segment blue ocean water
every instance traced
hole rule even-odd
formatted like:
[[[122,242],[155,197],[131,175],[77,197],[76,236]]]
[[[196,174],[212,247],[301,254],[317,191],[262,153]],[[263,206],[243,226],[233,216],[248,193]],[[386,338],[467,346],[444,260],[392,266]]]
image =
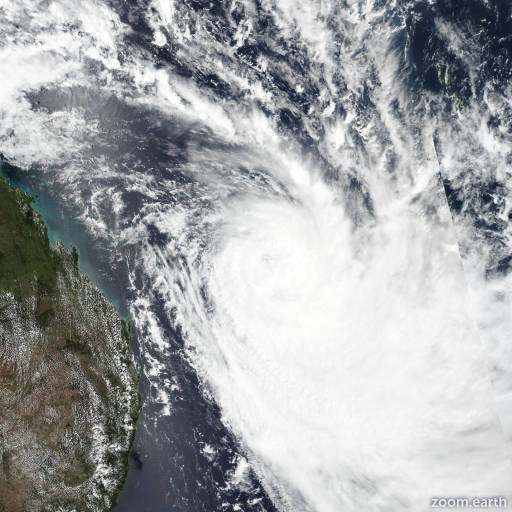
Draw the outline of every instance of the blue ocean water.
[[[106,11],[95,13],[93,29],[70,23],[49,26],[77,39],[89,29],[91,45],[115,56],[106,64],[92,51],[83,52],[84,84],[33,86],[23,97],[38,116],[82,117],[89,130],[72,135],[81,143],[86,140],[77,174],[75,162],[65,156],[43,169],[10,172],[12,181],[36,197],[36,206],[48,222],[50,238],[79,248],[82,268],[126,317],[128,303],[141,317],[134,350],[142,372],[140,387],[144,402],[131,459],[127,484],[119,497],[118,512],[160,512],[273,511],[283,497],[301,505],[296,510],[314,510],[301,496],[306,484],[294,486],[284,477],[275,477],[272,465],[252,453],[252,472],[236,481],[236,472],[250,452],[228,426],[215,396],[209,392],[187,356],[183,330],[197,323],[178,325],[176,309],[182,306],[172,293],[183,290],[193,271],[187,260],[191,246],[194,263],[210,250],[208,213],[248,194],[279,198],[289,192],[272,167],[274,159],[254,143],[270,125],[283,150],[292,144],[295,158],[309,164],[338,192],[355,228],[379,222],[379,211],[373,206],[389,183],[403,184],[390,194],[400,198],[424,164],[434,162],[440,186],[423,197],[412,195],[411,203],[429,220],[436,219],[436,194],[445,191],[455,224],[461,223],[461,255],[484,246],[486,272],[497,267],[501,276],[509,272],[508,176],[499,165],[508,161],[495,141],[506,141],[510,130],[510,110],[500,98],[510,79],[511,9],[507,2],[481,0],[338,2],[186,1],[112,0],[106,3],[124,25],[123,30],[104,45],[96,44],[94,28]],[[380,484],[363,471],[338,479],[314,466],[315,452],[303,460],[305,475],[323,474],[327,479],[312,494],[320,501],[334,481],[343,483],[367,496],[379,496]],[[111,243],[102,242],[103,233],[90,234],[83,219],[99,221],[113,234]],[[297,459],[286,454],[298,448],[290,444],[280,455],[291,475]],[[479,130],[469,129],[474,116],[483,120],[483,140],[469,138]],[[200,281],[198,295],[205,304],[206,319],[211,312],[206,286]],[[237,126],[242,116],[255,124]],[[232,139],[232,125],[244,134]],[[49,175],[58,188],[42,180]],[[110,74],[107,68],[112,61],[118,64]],[[307,421],[295,425],[299,433]],[[291,157],[284,167],[297,164]]]
[[[7,178],[10,184],[28,194],[33,198],[32,207],[41,214],[47,227],[50,243],[55,246],[60,242],[69,250],[76,246],[79,253],[79,267],[81,272],[88,276],[94,286],[101,290],[110,303],[115,306],[122,319],[129,320],[129,311],[122,291],[124,287],[116,286],[112,275],[101,271],[102,266],[98,266],[98,258],[102,257],[95,248],[94,240],[88,237],[82,226],[71,218],[69,212],[65,211],[62,204],[54,197],[47,193],[44,187],[37,185],[37,176],[31,175],[29,171],[24,171],[8,164],[0,159],[0,174]]]

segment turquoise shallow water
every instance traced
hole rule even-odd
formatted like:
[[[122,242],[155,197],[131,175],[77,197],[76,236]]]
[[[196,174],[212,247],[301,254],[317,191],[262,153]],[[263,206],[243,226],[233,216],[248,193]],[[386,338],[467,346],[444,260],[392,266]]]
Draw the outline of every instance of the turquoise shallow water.
[[[129,320],[129,311],[127,306],[116,286],[99,273],[96,259],[102,255],[93,253],[93,245],[80,227],[70,217],[59,204],[47,195],[44,191],[37,188],[32,184],[29,173],[25,173],[7,164],[0,162],[0,174],[7,178],[12,185],[33,197],[33,208],[42,215],[47,226],[49,239],[52,245],[56,246],[59,241],[70,251],[74,245],[78,250],[80,255],[79,264],[80,271],[88,276],[92,283],[97,287],[116,308],[122,319]]]
[[[60,224],[62,226],[66,226],[66,223],[62,223],[61,215],[59,215],[59,211],[52,205],[50,200],[43,195],[39,194],[30,184],[9,178],[9,182],[13,185],[27,193],[33,197],[33,201],[32,205],[43,217],[47,226],[48,234],[51,244],[55,246],[60,241],[64,246],[70,250],[74,244],[72,240],[68,239],[69,233],[64,231],[60,232],[55,228]]]

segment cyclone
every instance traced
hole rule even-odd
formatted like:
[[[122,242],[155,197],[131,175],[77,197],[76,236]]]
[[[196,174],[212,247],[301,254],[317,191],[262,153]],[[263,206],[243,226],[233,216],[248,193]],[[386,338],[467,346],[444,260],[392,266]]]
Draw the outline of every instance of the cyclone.
[[[243,442],[251,462],[282,510],[356,510],[364,503],[367,510],[400,510],[428,503],[430,494],[441,495],[456,490],[456,495],[466,495],[476,486],[496,495],[508,489],[508,463],[499,425],[493,418],[486,368],[481,365],[483,355],[477,332],[466,303],[466,289],[457,247],[452,245],[449,223],[443,224],[407,203],[393,205],[394,212],[383,211],[356,229],[346,212],[344,200],[318,175],[290,160],[287,171],[278,171],[281,189],[268,188],[225,200],[209,221],[211,238],[201,247],[188,253],[186,281],[181,273],[174,276],[181,283],[174,301],[178,305],[176,322],[184,327],[189,357],[222,409],[224,420]],[[488,473],[489,456],[496,461],[496,473]],[[452,455],[441,463],[444,452]]]
[[[511,189],[510,8],[495,0],[375,1],[166,0],[0,1],[0,71],[10,77],[0,93],[0,147],[2,171],[11,181],[33,192],[54,236],[79,248],[82,270],[128,313],[134,324],[134,344],[143,403],[127,479],[115,511],[238,512],[425,511],[434,496],[510,496],[510,451],[512,436]]]

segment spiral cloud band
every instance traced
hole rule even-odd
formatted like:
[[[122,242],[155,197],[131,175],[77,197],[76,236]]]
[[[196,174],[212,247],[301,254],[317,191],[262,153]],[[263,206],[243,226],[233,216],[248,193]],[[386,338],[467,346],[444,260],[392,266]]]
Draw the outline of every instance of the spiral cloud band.
[[[79,248],[85,272],[123,302],[133,320],[143,406],[126,486],[118,498],[121,512],[397,512],[430,510],[432,497],[510,496],[512,477],[509,459],[512,436],[512,179],[512,116],[510,68],[510,9],[497,0],[451,1],[311,0],[136,0],[0,0],[0,69],[5,82],[0,89],[0,162],[18,181],[39,193],[50,227]]]

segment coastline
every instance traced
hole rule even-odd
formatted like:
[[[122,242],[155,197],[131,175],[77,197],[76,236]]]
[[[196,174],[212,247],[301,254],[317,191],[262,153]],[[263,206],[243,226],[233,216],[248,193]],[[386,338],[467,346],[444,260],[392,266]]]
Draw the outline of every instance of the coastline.
[[[94,286],[99,289],[104,296],[116,309],[120,317],[126,321],[130,321],[130,315],[128,307],[124,299],[114,286],[109,285],[107,279],[99,274],[96,265],[87,256],[93,250],[89,239],[83,235],[73,221],[65,215],[64,209],[62,208],[42,190],[36,187],[32,174],[13,165],[0,153],[0,177],[4,177],[10,185],[32,197],[32,208],[41,215],[47,228],[50,243],[54,248],[60,243],[71,252],[74,248],[78,251],[79,257],[78,264],[80,272],[86,275]]]
[[[47,239],[46,243],[50,253],[58,255],[64,262],[63,270],[58,270],[63,273],[59,280],[65,282],[72,276],[69,286],[74,283],[77,294],[84,293],[89,294],[95,305],[105,314],[110,309],[114,315],[110,327],[116,324],[115,316],[119,317],[120,333],[118,337],[111,338],[112,334],[105,333],[105,339],[111,339],[114,344],[110,348],[120,360],[113,364],[113,368],[123,364],[129,375],[128,380],[125,371],[117,376],[109,370],[108,374],[100,375],[99,378],[114,379],[121,392],[130,394],[127,412],[131,420],[131,425],[127,430],[128,438],[124,449],[120,452],[114,465],[119,480],[111,492],[107,492],[105,499],[111,504],[107,507],[100,510],[111,510],[116,506],[118,496],[126,483],[129,467],[129,457],[133,444],[137,427],[137,422],[141,409],[141,395],[139,389],[139,378],[135,363],[133,348],[133,338],[131,334],[131,321],[121,315],[119,305],[112,301],[98,285],[90,277],[84,269],[85,265],[79,265],[80,259],[75,245],[68,240],[63,241],[58,232],[53,229],[51,237],[47,220],[49,211],[43,207],[44,203],[36,202],[34,191],[31,186],[12,179],[3,172],[5,163],[3,158],[0,162],[0,179],[4,179],[10,189],[21,193],[18,197],[26,197],[28,208],[34,210]],[[91,429],[90,435],[96,436]],[[3,457],[8,452],[4,450]],[[127,424],[125,418],[124,423],[126,428]],[[133,381],[129,386],[128,381]]]

